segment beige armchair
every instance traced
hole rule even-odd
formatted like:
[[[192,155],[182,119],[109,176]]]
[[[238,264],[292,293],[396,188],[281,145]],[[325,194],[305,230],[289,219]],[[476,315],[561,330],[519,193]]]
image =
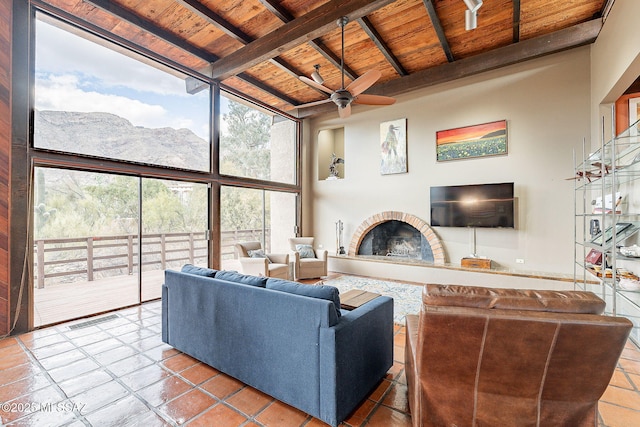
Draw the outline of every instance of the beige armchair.
[[[289,254],[265,254],[262,250],[261,243],[256,241],[237,243],[235,246],[235,251],[242,268],[242,273],[250,275],[261,276],[285,279],[289,280]]]
[[[314,237],[289,238],[290,249],[291,247],[294,266],[294,276],[296,280],[307,278],[318,278],[327,275],[327,251],[323,249],[314,249]]]

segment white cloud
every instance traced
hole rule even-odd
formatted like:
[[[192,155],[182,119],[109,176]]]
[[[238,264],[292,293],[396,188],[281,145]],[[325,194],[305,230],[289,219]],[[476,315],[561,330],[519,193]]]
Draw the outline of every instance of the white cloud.
[[[208,92],[201,92],[195,95],[187,94],[184,79],[126,55],[106,47],[103,43],[91,41],[38,19],[36,29],[36,88],[35,107],[40,110],[76,111],[81,112],[105,112],[115,114],[128,120],[136,126],[151,128],[171,127],[176,129],[185,128],[190,129],[203,139],[209,139],[209,105]]]
[[[69,72],[69,70],[98,78],[104,86],[132,88],[136,90],[163,95],[170,95],[187,97],[186,87],[183,80],[166,72],[142,63],[137,60],[110,49],[102,45],[77,36],[42,21],[37,21],[36,46],[37,55],[36,60],[37,69],[59,74]]]
[[[79,79],[71,74],[62,76],[51,76],[46,80],[38,79],[36,86],[36,103],[35,108],[39,110],[49,110],[87,112],[108,112],[127,119],[134,125],[150,128],[170,127],[177,128],[192,128],[194,124],[192,120],[182,117],[171,117],[167,110],[162,106],[149,104],[122,96],[110,94],[104,94],[93,91],[85,91],[81,89]]]

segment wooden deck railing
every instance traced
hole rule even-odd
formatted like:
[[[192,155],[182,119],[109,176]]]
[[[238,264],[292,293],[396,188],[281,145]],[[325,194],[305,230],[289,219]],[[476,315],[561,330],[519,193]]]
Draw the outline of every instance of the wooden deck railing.
[[[93,281],[96,276],[131,275],[139,265],[138,235],[99,236],[53,239],[39,239],[34,242],[34,278],[36,288],[44,288],[46,279],[68,282],[76,280]],[[141,241],[142,245],[142,266],[155,265],[164,270],[168,266],[175,266],[187,263],[197,263],[206,264],[208,247],[204,232],[191,232],[189,233],[171,233],[143,234]],[[234,258],[234,244],[240,241],[261,240],[263,229],[223,232],[220,239],[222,260]]]

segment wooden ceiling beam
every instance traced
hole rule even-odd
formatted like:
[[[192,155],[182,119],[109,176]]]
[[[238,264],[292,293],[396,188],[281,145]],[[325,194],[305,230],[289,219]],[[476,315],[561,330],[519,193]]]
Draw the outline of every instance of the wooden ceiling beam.
[[[310,45],[316,50],[328,61],[335,67],[339,70],[341,69],[341,58],[328,49],[328,48],[320,39],[316,39],[309,42]],[[356,72],[346,64],[344,64],[344,72],[347,77],[353,81],[359,77]]]
[[[328,49],[321,40],[318,38],[308,42],[310,46],[323,56],[325,59],[338,69],[341,69],[341,58]],[[272,0],[260,0],[261,3],[273,14],[285,24],[290,22],[295,19],[293,15],[281,5]],[[345,64],[344,69],[345,75],[354,81],[358,76],[352,69]]]
[[[285,23],[289,22],[294,20],[294,16],[285,8],[280,4],[272,0],[259,0],[260,2],[266,9],[280,20]]]
[[[155,51],[150,50],[127,39],[112,33],[96,25],[68,12],[51,5],[41,0],[31,0],[31,3],[39,9],[53,16],[57,19],[68,22],[85,29],[91,33],[132,51],[172,68],[193,76],[192,79],[198,79],[205,81],[209,80],[208,76],[193,70]]]
[[[235,77],[237,77],[249,84],[275,97],[292,105],[299,105],[301,101],[290,97],[287,95],[264,83],[261,81],[250,76],[245,73],[242,73]]]
[[[419,89],[456,80],[533,59],[593,43],[596,39],[602,27],[602,19],[594,19],[589,21],[545,35],[529,39],[470,57],[411,74],[404,77],[373,86],[366,93],[390,96],[395,96]],[[329,106],[321,106],[302,109],[298,111],[298,117],[303,118],[322,113],[326,113],[335,109],[333,105]]]
[[[85,0],[85,1],[106,12],[130,24],[142,29],[152,35],[161,39],[174,46],[184,50],[205,61],[213,63],[219,59],[216,55],[189,43],[185,40],[159,27],[153,23],[135,14],[108,0]],[[239,73],[237,77],[249,84],[250,84],[267,93],[293,105],[299,104],[299,101],[293,99],[271,87],[263,84],[252,77],[244,73]],[[187,88],[188,93],[195,93],[205,86],[202,81],[195,79],[187,78]]]
[[[432,0],[423,0],[423,2],[427,11],[433,27],[439,40],[444,53],[446,57],[449,62],[454,62],[455,60],[454,56],[450,47],[443,28],[440,20],[435,9],[435,7]]]
[[[408,75],[408,73],[383,40],[381,36],[368,18],[365,15],[357,20],[360,25],[384,56],[400,76]]]
[[[85,0],[85,2],[94,6],[153,35],[163,40],[172,45],[209,62],[213,62],[217,60],[217,56],[192,44],[170,32],[159,27],[154,23],[133,13],[117,4],[108,0]]]
[[[212,79],[222,80],[237,74],[262,62],[266,61],[301,44],[317,38],[335,29],[337,20],[345,15],[351,20],[355,20],[393,2],[395,0],[332,0],[306,14],[287,23],[270,33],[230,54],[214,63]]]
[[[221,30],[228,35],[245,46],[255,40],[250,36],[228,22],[216,13],[196,0],[178,0],[184,7],[210,24]],[[290,75],[296,78],[303,73],[284,60],[276,57],[270,60],[272,64],[284,71]]]
[[[219,15],[196,0],[177,0],[179,4],[180,4],[192,13],[198,16],[212,25],[221,30],[226,34],[236,40],[244,44],[247,44],[253,41],[251,37],[225,20]]]
[[[521,0],[513,0],[513,43],[518,43],[520,40],[520,30],[521,8]]]

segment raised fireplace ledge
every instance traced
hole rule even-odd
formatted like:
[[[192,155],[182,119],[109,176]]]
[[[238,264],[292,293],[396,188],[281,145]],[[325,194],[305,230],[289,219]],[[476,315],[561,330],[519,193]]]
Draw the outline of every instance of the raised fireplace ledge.
[[[435,233],[427,223],[415,215],[397,211],[385,211],[373,215],[362,222],[355,231],[350,243],[348,251],[348,255],[352,257],[357,256],[360,245],[368,232],[380,224],[385,222],[394,220],[407,223],[417,229],[424,237],[430,246],[433,257],[433,265],[445,265],[445,254],[444,249],[440,240]]]
[[[502,268],[483,269],[470,267],[464,267],[459,264],[445,263],[437,265],[434,263],[421,260],[407,259],[392,257],[360,255],[335,255],[329,254],[328,257],[332,262],[355,261],[366,263],[371,263],[390,264],[411,267],[434,268],[434,269],[473,273],[478,273],[484,276],[489,275],[493,275],[531,279],[539,279],[558,282],[574,283],[576,278],[571,274],[537,271],[516,270],[512,269]],[[367,274],[338,269],[337,272],[352,274]],[[597,282],[592,280],[587,280],[587,283],[595,284]],[[404,278],[396,278],[398,280],[412,280]],[[529,288],[528,286],[520,285],[523,288]],[[329,265],[330,269],[336,265]],[[420,279],[421,284],[425,279]],[[393,278],[385,276],[387,278]]]

